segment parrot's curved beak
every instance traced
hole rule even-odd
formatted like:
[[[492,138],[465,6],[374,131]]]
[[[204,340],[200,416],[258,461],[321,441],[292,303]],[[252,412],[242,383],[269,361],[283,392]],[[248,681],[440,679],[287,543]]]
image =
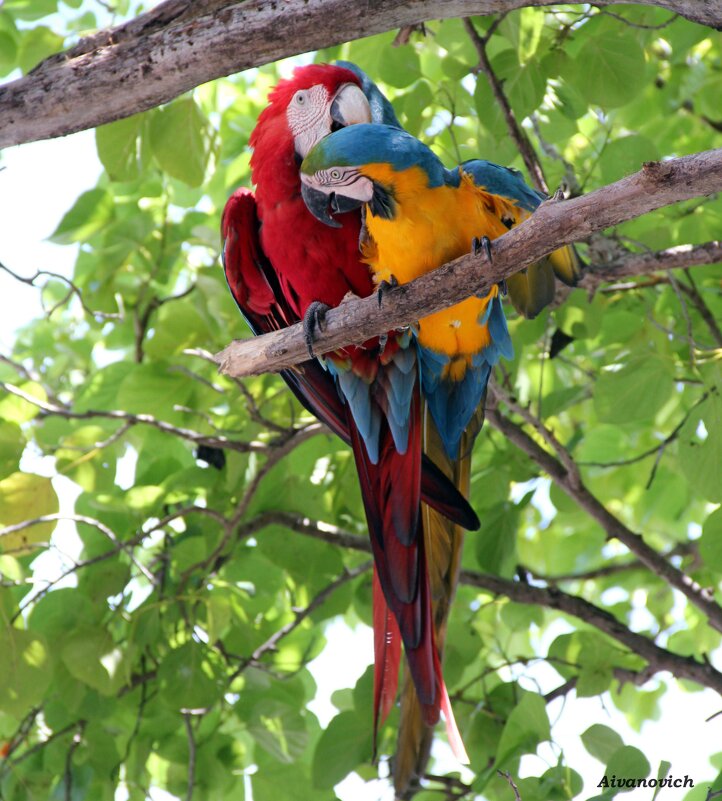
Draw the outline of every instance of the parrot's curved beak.
[[[371,108],[368,100],[362,90],[357,85],[349,83],[342,85],[336,93],[331,104],[330,113],[332,123],[331,132],[350,125],[372,122]]]
[[[338,221],[334,220],[329,211],[330,199],[330,195],[311,186],[302,181],[301,192],[306,207],[316,219],[328,226],[336,228],[342,227]]]

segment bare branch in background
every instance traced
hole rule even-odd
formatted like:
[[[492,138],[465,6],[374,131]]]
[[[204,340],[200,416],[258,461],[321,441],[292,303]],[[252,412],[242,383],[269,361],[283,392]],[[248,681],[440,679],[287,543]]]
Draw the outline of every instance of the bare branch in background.
[[[489,423],[535,461],[567,495],[575,500],[593,519],[597,521],[609,537],[619,540],[650,570],[670,585],[681,592],[706,615],[711,626],[722,632],[722,608],[714,600],[714,596],[672,565],[662,556],[644,542],[642,536],[632,531],[606,508],[588,489],[583,483],[576,468],[570,472],[561,460],[557,459],[544,449],[519,426],[503,415],[495,408],[488,408],[486,417]],[[540,420],[535,428],[544,427]],[[557,440],[557,447],[562,447]]]
[[[68,286],[68,292],[65,297],[56,303],[48,310],[44,310],[49,318],[59,308],[69,301],[72,296],[76,296],[84,311],[88,314],[99,321],[112,320],[122,321],[124,317],[124,311],[121,305],[121,299],[118,295],[119,312],[110,313],[92,309],[86,305],[80,289],[72,280],[61,274],[45,270],[38,270],[31,276],[25,277],[15,272],[0,262],[0,270],[2,270],[18,281],[32,287],[36,287],[36,281],[40,278],[54,279],[64,283]],[[3,88],[0,87],[0,94]]]
[[[649,663],[649,676],[659,672],[669,671],[677,678],[686,678],[722,694],[722,674],[707,662],[703,663],[691,657],[680,656],[659,646],[646,636],[633,632],[623,623],[605,610],[577,596],[566,593],[555,587],[537,587],[521,581],[513,581],[496,576],[463,569],[460,573],[460,583],[478,588],[509,599],[518,603],[534,605],[556,610],[580,619],[608,635],[639,655]],[[318,522],[306,521],[306,525],[293,529],[300,533],[327,542],[365,552],[371,552],[371,545],[367,538],[347,536],[336,538],[332,532],[324,529],[324,525]]]
[[[525,7],[552,6],[552,0],[447,0],[442,5],[436,0],[369,0],[362,4],[339,0],[285,0],[281,7],[266,0],[165,0],[153,9],[124,24],[98,32],[81,40],[74,48],[46,59],[27,75],[0,87],[0,148],[92,128],[158,106],[203,83],[278,59],[433,19],[502,13]],[[703,25],[722,27],[722,0],[639,0],[642,4],[664,8]],[[622,4],[625,0],[599,0],[598,7]]]
[[[487,51],[487,45],[494,30],[494,24],[485,36],[480,36],[470,18],[464,18],[463,23],[477,51],[479,58],[479,65],[478,70],[486,76],[497,104],[502,112],[510,135],[521,155],[534,186],[543,193],[549,194],[549,189],[541,163],[529,139],[517,119],[502,86],[502,82],[494,72]]]
[[[0,382],[0,389],[22,399],[41,410],[44,414],[79,420],[88,419],[105,419],[118,420],[133,425],[147,425],[195,444],[244,453],[269,453],[277,447],[284,447],[292,438],[309,436],[327,430],[321,423],[311,423],[302,427],[286,429],[284,435],[269,443],[255,441],[249,442],[234,440],[222,435],[208,435],[185,428],[176,426],[146,414],[135,414],[119,410],[90,410],[79,412],[44,401],[7,382]]]

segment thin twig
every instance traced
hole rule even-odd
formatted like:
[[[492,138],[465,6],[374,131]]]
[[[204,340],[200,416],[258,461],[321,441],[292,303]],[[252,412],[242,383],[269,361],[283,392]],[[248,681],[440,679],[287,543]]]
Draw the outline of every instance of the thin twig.
[[[118,312],[110,313],[92,309],[85,304],[81,290],[72,280],[61,274],[45,270],[37,270],[34,275],[27,277],[22,276],[9,268],[0,261],[0,268],[18,281],[34,287],[37,280],[42,277],[58,280],[69,286],[69,293],[49,310],[43,309],[49,317],[72,296],[76,296],[81,306],[86,313],[97,320],[114,320],[121,321],[125,318],[122,306]]]
[[[502,112],[510,135],[518,148],[534,186],[543,193],[549,194],[549,190],[541,164],[528,137],[519,124],[503,89],[501,82],[494,72],[487,51],[487,45],[490,35],[493,31],[493,26],[486,38],[480,36],[469,17],[463,19],[464,26],[476,49],[479,57],[479,70],[483,72],[488,80],[496,101]]]
[[[183,716],[187,737],[189,749],[188,772],[188,786],[186,796],[186,801],[192,801],[195,784],[196,760],[196,744],[192,724],[192,717],[190,712],[186,711]]]
[[[7,382],[0,382],[0,389],[19,397],[48,415],[59,416],[68,419],[106,419],[126,421],[134,425],[148,425],[196,444],[244,453],[266,453],[274,447],[273,443],[236,441],[221,435],[212,436],[173,425],[147,414],[135,414],[120,410],[89,410],[78,412],[44,401]],[[293,431],[286,429],[287,435],[293,435]]]
[[[515,798],[515,801],[522,801],[518,788],[514,780],[509,772],[505,771],[497,770],[497,774],[501,777],[505,779],[513,790]]]
[[[275,650],[279,642],[293,631],[329,598],[337,589],[370,569],[373,564],[370,560],[356,567],[347,570],[317,594],[305,608],[296,612],[294,619],[277,631],[248,657],[243,660],[229,678],[229,684],[243,672],[249,665],[257,663],[267,654]]]

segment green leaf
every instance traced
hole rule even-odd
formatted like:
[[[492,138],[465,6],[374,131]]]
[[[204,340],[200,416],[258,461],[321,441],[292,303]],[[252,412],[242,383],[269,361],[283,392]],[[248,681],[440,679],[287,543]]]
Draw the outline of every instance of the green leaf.
[[[200,109],[193,99],[185,98],[176,101],[152,114],[150,120],[150,143],[153,155],[162,169],[172,176],[193,187],[199,186],[203,181],[209,156],[209,136],[207,122]]]
[[[586,38],[584,46],[566,75],[588,102],[610,108],[624,105],[634,99],[642,89],[646,80],[646,69],[644,53],[632,31],[619,26],[616,31],[606,31]]]
[[[680,433],[678,443],[678,457],[684,475],[693,491],[710,501],[718,503],[722,501],[722,483],[719,479],[719,467],[722,462],[722,399],[716,391],[701,408],[692,414]]]
[[[9,422],[23,424],[37,417],[40,411],[36,405],[16,395],[7,393],[0,401],[0,419]],[[48,399],[44,388],[35,382],[25,382],[17,385],[18,389],[42,402]]]
[[[617,370],[610,370],[602,372],[594,387],[594,406],[601,421],[613,423],[628,423],[651,422],[656,414],[668,400],[674,389],[669,363],[661,358],[651,355],[632,360]]]
[[[614,730],[602,724],[594,724],[585,731],[581,736],[582,742],[588,753],[603,763],[606,764],[614,753],[624,746],[624,742],[618,733]]]
[[[136,115],[96,128],[95,132],[98,155],[110,178],[115,181],[129,181],[138,178],[140,174],[139,147],[139,137],[143,121],[143,116]]]
[[[419,56],[411,43],[399,46],[387,45],[381,51],[378,64],[379,75],[383,81],[392,86],[399,88],[403,88],[410,85],[421,76]]]
[[[508,761],[523,754],[534,753],[539,743],[550,739],[551,735],[550,727],[545,704],[543,697],[532,693],[525,693],[522,699],[512,711],[507,720],[501,735],[497,750],[496,764],[499,769],[503,768]]]
[[[193,390],[192,382],[180,372],[171,372],[156,363],[152,365],[138,365],[126,371],[126,375],[119,387],[116,402],[122,408],[130,412],[151,414],[161,417],[172,417],[175,405],[183,405],[189,398]]]
[[[309,735],[304,718],[298,709],[293,708],[287,704],[271,699],[265,699],[253,707],[251,720],[248,726],[249,731],[260,746],[280,762],[292,764],[303,754],[308,743]]]
[[[644,162],[660,159],[659,151],[654,143],[644,136],[635,134],[615,139],[605,147],[599,162],[603,183],[611,183],[627,175],[634,173],[641,169]]]
[[[51,236],[52,240],[59,244],[66,244],[86,241],[96,233],[106,227],[114,217],[114,200],[111,194],[103,189],[98,188],[82,193],[70,211],[66,213]]]
[[[17,59],[20,67],[26,74],[48,56],[62,49],[64,39],[45,26],[37,26],[31,30],[23,33]]]
[[[31,707],[40,703],[52,679],[52,660],[45,641],[33,633],[17,629],[7,623],[0,628],[0,648],[4,656],[0,661],[0,712],[22,719]]]
[[[8,0],[3,4],[16,18],[26,20],[34,20],[54,13],[57,8],[57,0]]]
[[[651,801],[654,801],[656,799],[662,789],[661,783],[666,777],[668,775],[671,768],[671,763],[663,759],[660,763],[658,770],[657,777],[658,784]]]
[[[313,784],[320,789],[330,788],[339,782],[362,761],[371,759],[371,729],[367,716],[349,711],[340,714],[333,718],[319,740],[313,756],[312,771]]]
[[[18,469],[21,456],[25,447],[26,441],[19,426],[14,423],[6,421],[0,421],[0,479],[14,472]]]
[[[517,510],[512,504],[505,502],[490,509],[482,517],[480,530],[475,534],[476,540],[476,556],[479,569],[485,572],[511,578],[516,568],[516,540],[519,516]]]
[[[702,535],[699,541],[699,552],[701,557],[705,562],[708,568],[716,572],[722,572],[722,507],[711,513],[704,523],[703,528]]]
[[[13,66],[17,60],[18,50],[18,37],[5,30],[0,30],[0,67],[6,67]]]
[[[610,777],[616,775],[619,779],[630,780],[646,778],[651,771],[651,767],[645,755],[637,748],[630,746],[623,746],[614,752],[609,759],[605,771],[605,776]],[[616,792],[625,792],[635,788],[631,787],[621,788],[617,786]]]
[[[59,508],[58,499],[50,479],[33,474],[17,472],[0,481],[0,528],[11,526],[47,515],[57,514]],[[0,547],[4,553],[11,553],[16,555],[34,550],[41,543],[47,542],[56,524],[55,522],[44,522],[32,525],[12,533],[4,534],[0,539]]]
[[[161,690],[161,695],[165,703],[173,709],[200,709],[208,707],[215,703],[222,691],[217,681],[215,670],[210,660],[206,648],[196,642],[190,641],[170,651],[161,664],[158,674]]]
[[[504,91],[519,121],[525,118],[539,106],[543,100],[546,84],[546,80],[537,65],[520,66],[516,53],[510,50],[504,50],[493,60],[492,65],[494,71],[503,82]],[[486,80],[480,76],[479,80]]]
[[[709,77],[696,92],[694,98],[695,110],[713,120],[718,121],[722,119],[722,111],[719,100],[722,95],[722,77],[717,75]]]
[[[123,654],[108,632],[97,628],[85,628],[68,633],[62,646],[61,657],[70,674],[102,694],[109,696],[114,694],[124,682],[125,674],[123,668]]]

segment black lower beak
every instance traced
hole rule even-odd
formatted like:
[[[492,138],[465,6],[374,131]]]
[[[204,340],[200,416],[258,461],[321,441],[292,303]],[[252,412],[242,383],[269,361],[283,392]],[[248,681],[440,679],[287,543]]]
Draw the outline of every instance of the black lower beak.
[[[330,205],[333,212],[341,214],[358,209],[363,205],[363,201],[335,193],[331,197]]]
[[[301,188],[301,192],[305,205],[317,220],[331,227],[340,228],[341,224],[334,219],[329,212],[329,195],[313,188],[302,182]]]
[[[333,193],[328,194],[302,183],[301,192],[305,204],[310,212],[321,222],[331,227],[340,228],[341,224],[332,217],[330,211],[334,213],[344,213],[359,208],[364,202]]]

